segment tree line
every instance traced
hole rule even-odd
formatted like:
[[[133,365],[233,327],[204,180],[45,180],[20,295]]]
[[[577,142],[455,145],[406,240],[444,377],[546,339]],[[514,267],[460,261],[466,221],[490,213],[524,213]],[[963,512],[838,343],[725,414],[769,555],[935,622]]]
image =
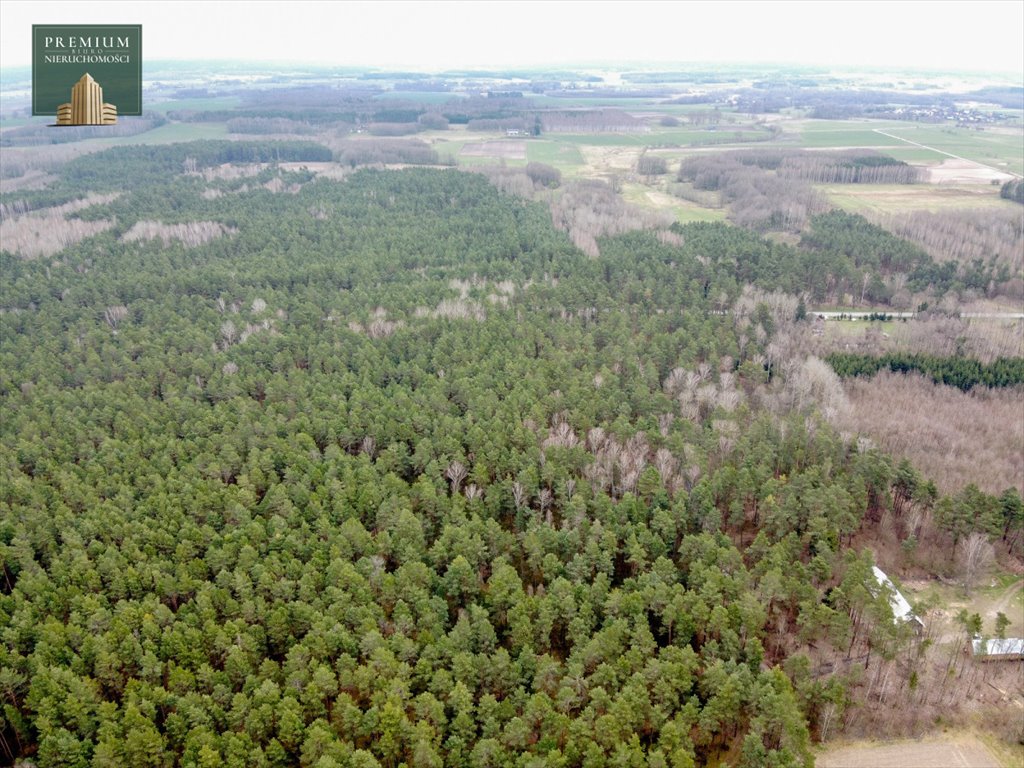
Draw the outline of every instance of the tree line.
[[[874,355],[835,352],[824,358],[841,377],[863,376],[870,377],[882,370],[888,370],[895,373],[919,372],[931,378],[934,382],[956,387],[965,392],[976,386],[995,388],[1014,387],[1024,383],[1024,358],[998,358],[987,365],[973,358],[959,357],[945,357],[923,354],[902,352]]]

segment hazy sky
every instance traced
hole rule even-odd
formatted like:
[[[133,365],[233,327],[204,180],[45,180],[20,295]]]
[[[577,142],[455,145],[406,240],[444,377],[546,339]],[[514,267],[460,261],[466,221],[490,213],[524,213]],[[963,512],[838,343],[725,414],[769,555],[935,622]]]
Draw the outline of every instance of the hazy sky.
[[[559,64],[578,62],[763,62],[887,66],[1024,73],[1024,0],[958,2],[805,0],[798,2],[624,2],[484,1],[474,2],[240,2],[236,1],[56,2],[0,0],[0,67],[30,64],[32,23],[142,23],[144,59],[235,59],[297,61],[424,69]]]

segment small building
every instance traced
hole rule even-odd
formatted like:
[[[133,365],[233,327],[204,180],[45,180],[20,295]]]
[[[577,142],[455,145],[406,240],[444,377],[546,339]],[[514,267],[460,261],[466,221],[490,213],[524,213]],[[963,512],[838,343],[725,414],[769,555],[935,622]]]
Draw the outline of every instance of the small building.
[[[894,585],[884,572],[876,566],[873,566],[873,573],[878,584],[889,591],[890,601],[895,623],[912,623],[914,630],[920,633],[924,628],[924,622],[914,614],[909,603]]]
[[[987,662],[998,661],[1017,661],[1024,660],[1024,638],[988,639],[977,637],[972,640],[971,649],[972,655],[979,660]]]

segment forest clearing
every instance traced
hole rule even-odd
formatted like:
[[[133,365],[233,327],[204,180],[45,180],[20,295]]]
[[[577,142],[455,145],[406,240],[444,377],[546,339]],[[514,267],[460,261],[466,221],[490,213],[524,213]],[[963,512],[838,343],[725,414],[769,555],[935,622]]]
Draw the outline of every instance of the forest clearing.
[[[834,746],[816,755],[815,764],[818,768],[1013,768],[1001,764],[978,738],[963,736],[951,738],[932,737],[919,740],[881,744],[868,743],[854,745]]]

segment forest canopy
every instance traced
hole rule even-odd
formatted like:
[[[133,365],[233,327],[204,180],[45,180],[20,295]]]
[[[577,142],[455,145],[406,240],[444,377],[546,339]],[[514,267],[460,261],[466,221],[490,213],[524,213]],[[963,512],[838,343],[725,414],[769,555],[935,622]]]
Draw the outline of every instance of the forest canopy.
[[[250,177],[207,180],[193,170],[229,162],[315,161],[330,151],[310,143],[207,143],[118,149],[70,161],[53,190],[120,188],[124,194],[75,214],[117,223],[46,260],[0,254],[7,282],[0,319],[0,438],[0,669],[2,754],[56,766],[335,766],[664,765],[811,766],[810,745],[851,702],[843,675],[817,680],[802,648],[895,656],[912,638],[871,576],[871,555],[848,545],[884,515],[936,508],[944,536],[1005,535],[1021,522],[1020,496],[972,493],[943,501],[914,469],[838,435],[816,411],[835,378],[819,360],[789,369],[773,344],[794,313],[772,290],[812,290],[821,258],[880,272],[924,259],[919,251],[851,256],[843,235],[862,223],[815,218],[811,248],[796,249],[726,225],[701,224],[605,237],[597,259],[578,250],[541,205],[502,195],[480,175],[433,169],[355,172],[339,182],[270,167]],[[229,235],[187,244],[176,238],[124,238],[141,221],[168,225],[210,221]]]

